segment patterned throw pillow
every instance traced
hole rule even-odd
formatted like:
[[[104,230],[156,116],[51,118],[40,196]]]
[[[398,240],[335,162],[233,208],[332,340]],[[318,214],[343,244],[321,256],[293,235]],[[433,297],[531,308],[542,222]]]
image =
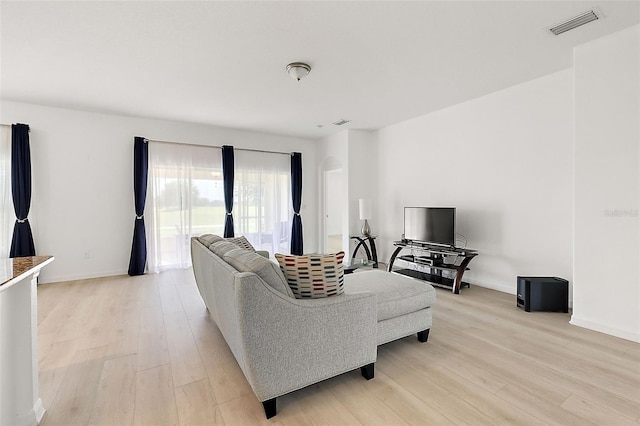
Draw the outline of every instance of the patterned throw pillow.
[[[229,238],[225,238],[225,240],[229,241],[237,245],[238,247],[255,252],[256,250],[246,238],[245,236],[241,236],[239,237]]]
[[[344,293],[344,271],[342,261],[345,255],[344,251],[334,254],[316,254],[299,256],[289,255],[275,254],[289,286],[297,299],[310,298],[324,298]]]

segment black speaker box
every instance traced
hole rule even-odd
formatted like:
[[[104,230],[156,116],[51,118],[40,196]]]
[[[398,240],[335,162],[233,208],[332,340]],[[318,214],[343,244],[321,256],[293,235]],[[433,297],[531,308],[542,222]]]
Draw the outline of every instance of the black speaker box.
[[[533,277],[517,276],[517,306],[524,309],[526,312],[537,311],[557,311],[568,312],[568,281],[561,278],[553,277]]]

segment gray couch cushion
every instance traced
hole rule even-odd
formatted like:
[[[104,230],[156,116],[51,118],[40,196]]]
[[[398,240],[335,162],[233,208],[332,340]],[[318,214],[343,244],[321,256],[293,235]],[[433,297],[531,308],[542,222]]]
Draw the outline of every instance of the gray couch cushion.
[[[213,253],[222,258],[229,251],[238,249],[239,247],[235,244],[229,241],[224,240],[213,243],[208,247]]]
[[[224,240],[232,242],[238,246],[238,247],[246,249],[252,251],[256,251],[252,244],[247,240],[245,236],[241,236],[239,237],[227,238]]]
[[[381,321],[411,313],[431,306],[436,300],[435,289],[428,283],[397,274],[378,270],[359,271],[345,276],[345,293],[353,293],[367,291],[376,293],[378,300],[378,321]]]
[[[294,299],[294,296],[282,272],[279,267],[268,259],[254,252],[244,249],[239,248],[235,245],[236,248],[225,253],[223,258],[226,262],[240,272],[251,272],[256,274],[269,285],[276,290]]]
[[[224,240],[223,239],[223,238],[217,235],[211,234],[204,234],[200,236],[199,235],[198,239],[201,243],[207,247],[216,242]]]

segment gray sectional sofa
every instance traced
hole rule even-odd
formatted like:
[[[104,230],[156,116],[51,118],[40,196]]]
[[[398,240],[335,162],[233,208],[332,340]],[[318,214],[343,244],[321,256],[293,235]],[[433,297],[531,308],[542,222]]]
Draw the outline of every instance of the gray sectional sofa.
[[[358,368],[366,379],[373,378],[378,345],[417,333],[419,341],[426,342],[432,323],[431,306],[435,301],[435,290],[429,284],[403,276],[379,270],[364,270],[345,276],[345,293],[322,299],[295,299],[278,265],[261,254],[241,248],[216,236],[207,235],[190,239],[194,275],[198,289],[213,319],[219,328],[256,396],[263,404],[268,419],[276,414],[276,398],[307,386]]]

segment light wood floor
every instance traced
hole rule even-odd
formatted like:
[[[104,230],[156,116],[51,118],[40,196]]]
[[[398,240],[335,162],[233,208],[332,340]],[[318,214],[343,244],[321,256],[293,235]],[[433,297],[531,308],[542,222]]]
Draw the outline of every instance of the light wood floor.
[[[357,370],[279,398],[277,416],[267,422],[260,403],[255,398],[215,324],[209,318],[196,290],[190,269],[136,277],[113,277],[39,286],[39,356],[41,396],[47,411],[42,423],[46,426],[58,425],[269,424],[297,425],[302,424],[400,424],[509,425],[516,424],[637,425],[640,420],[640,345],[569,325],[568,313],[526,313],[516,308],[513,296],[473,286],[457,296],[439,288],[434,313],[434,324],[427,344],[420,344],[413,336],[379,347],[374,380],[365,381]]]

